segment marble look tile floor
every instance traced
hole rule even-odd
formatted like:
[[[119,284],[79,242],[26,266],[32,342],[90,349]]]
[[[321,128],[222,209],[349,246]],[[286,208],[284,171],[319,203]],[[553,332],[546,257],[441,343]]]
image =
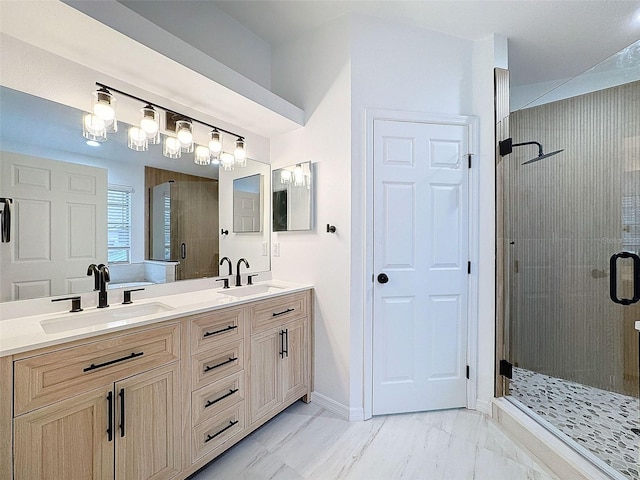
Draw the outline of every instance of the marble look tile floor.
[[[398,415],[378,416],[364,422],[347,422],[313,404],[298,402],[240,442],[193,476],[190,480],[299,480],[303,479],[332,480],[342,479],[357,480],[558,480],[540,466],[524,451],[510,441],[493,420],[477,412],[461,409]]]
[[[640,399],[545,375],[525,369],[514,367],[511,385],[511,394],[524,405],[532,410],[549,423],[590,451],[609,465],[629,478],[635,480],[640,479],[640,437],[630,429],[640,427]]]

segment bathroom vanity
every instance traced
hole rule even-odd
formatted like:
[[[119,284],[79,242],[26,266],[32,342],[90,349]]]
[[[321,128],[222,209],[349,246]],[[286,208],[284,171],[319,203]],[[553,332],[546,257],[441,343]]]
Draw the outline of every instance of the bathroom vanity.
[[[225,290],[205,290],[134,301],[133,305],[114,305],[103,312],[91,308],[79,313],[49,314],[3,320],[0,365],[0,479],[16,479],[185,479],[300,398],[308,403],[312,386],[312,288],[307,286],[270,282]]]

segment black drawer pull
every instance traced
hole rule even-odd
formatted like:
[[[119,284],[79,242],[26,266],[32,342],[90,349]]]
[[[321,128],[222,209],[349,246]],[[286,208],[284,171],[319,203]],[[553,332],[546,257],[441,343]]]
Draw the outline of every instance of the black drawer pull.
[[[207,438],[205,439],[205,443],[215,438],[223,433],[227,430],[231,428],[239,422],[240,421],[236,420],[234,421],[230,421],[228,426],[224,427],[223,429],[216,433],[212,435],[207,435]]]
[[[285,310],[280,312],[276,312],[271,315],[274,317],[289,313],[296,310],[293,308],[289,308]]]
[[[107,396],[108,406],[108,425],[107,430],[108,440],[110,443],[113,439],[113,431],[112,427],[113,423],[113,392],[110,390]]]
[[[229,326],[223,329],[218,330],[210,332],[206,332],[203,334],[203,338],[207,338],[206,337],[218,334],[238,328],[237,324],[233,326]]]
[[[121,407],[120,411],[121,419],[120,427],[121,431],[121,437],[125,437],[125,391],[122,387],[119,394],[121,403]]]
[[[229,358],[228,360],[218,364],[211,366],[209,366],[205,367],[204,372],[205,373],[216,368],[218,368],[224,365],[228,364],[237,360],[237,358],[235,357],[233,358]]]
[[[228,397],[232,395],[238,391],[237,387],[236,389],[230,389],[229,392],[222,396],[214,400],[207,401],[207,402],[203,408],[207,408]]]
[[[83,369],[83,372],[87,372],[93,370],[107,366],[124,361],[138,357],[144,355],[144,351],[139,353],[132,353],[128,356],[109,361],[101,364],[92,364],[88,367]]]

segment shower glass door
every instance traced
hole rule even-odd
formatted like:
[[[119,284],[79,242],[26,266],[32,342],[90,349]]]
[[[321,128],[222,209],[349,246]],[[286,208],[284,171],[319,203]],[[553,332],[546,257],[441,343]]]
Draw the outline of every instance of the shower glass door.
[[[535,146],[514,147],[510,155],[503,157],[505,284],[505,330],[513,374],[508,393],[522,407],[616,478],[640,479],[639,360],[638,332],[634,323],[640,320],[640,226],[640,83],[638,74],[633,81],[625,81],[586,93],[579,85],[578,78],[529,106],[510,113],[509,128],[513,143],[536,141],[547,151],[565,150],[556,155],[526,164],[540,153]],[[640,43],[586,74],[589,79],[613,65],[619,67],[634,54],[636,75],[640,61]]]

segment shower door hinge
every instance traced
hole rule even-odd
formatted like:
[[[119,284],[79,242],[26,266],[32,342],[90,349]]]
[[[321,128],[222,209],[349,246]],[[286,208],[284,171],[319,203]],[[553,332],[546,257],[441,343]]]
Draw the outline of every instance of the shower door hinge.
[[[506,360],[502,359],[501,361],[500,359],[499,370],[499,374],[506,377],[512,380],[513,365],[509,362]]]
[[[468,160],[468,168],[471,169],[472,167],[472,154],[467,154]]]
[[[470,368],[468,364],[466,367],[466,378],[469,379],[470,377]]]

